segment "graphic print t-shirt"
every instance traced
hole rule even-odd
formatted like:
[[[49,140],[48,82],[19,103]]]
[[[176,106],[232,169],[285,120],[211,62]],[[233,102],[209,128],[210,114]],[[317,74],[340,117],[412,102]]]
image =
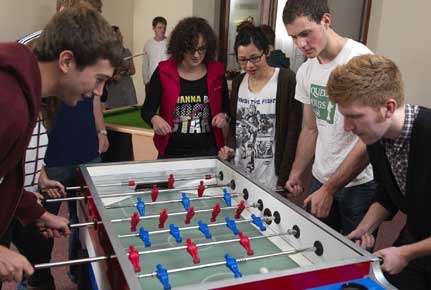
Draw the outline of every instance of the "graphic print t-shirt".
[[[275,145],[274,141],[275,129],[275,112],[277,84],[279,69],[277,68],[268,83],[258,92],[251,92],[248,87],[248,74],[246,74],[239,88],[238,96],[236,132],[235,164],[242,168],[259,182],[271,188],[275,187],[277,179],[274,166],[274,155]]]
[[[320,64],[317,58],[310,59],[301,66],[297,73],[297,82],[295,99],[305,104],[311,104],[315,116],[318,129],[318,136],[316,146],[315,159],[312,170],[313,176],[322,183],[326,182],[353,148],[358,140],[357,136],[350,132],[345,132],[344,127],[344,118],[335,103],[330,102],[327,92],[327,82],[332,71],[337,65],[346,63],[355,56],[365,54],[372,53],[367,47],[362,44],[352,40],[348,39],[346,43],[335,59],[328,63],[324,64]],[[350,183],[346,186],[360,185],[373,179],[371,166],[370,165]]]
[[[180,95],[177,100],[173,117],[174,123],[171,136],[165,152],[165,155],[181,157],[202,155],[198,152],[208,152],[212,148],[217,152],[215,139],[212,130],[211,122],[212,118],[209,103],[207,83],[207,78],[206,74],[203,78],[191,81],[180,78]]]

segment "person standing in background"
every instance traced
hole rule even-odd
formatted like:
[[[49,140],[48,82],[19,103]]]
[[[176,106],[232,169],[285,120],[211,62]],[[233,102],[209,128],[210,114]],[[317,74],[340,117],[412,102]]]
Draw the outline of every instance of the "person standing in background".
[[[277,67],[290,68],[290,60],[281,49],[275,49],[275,38],[276,36],[274,31],[271,26],[265,24],[260,26],[260,28],[262,32],[265,36],[269,43],[269,56],[267,56],[267,61],[269,65],[273,67]]]
[[[124,47],[123,37],[121,32],[118,26],[112,26],[113,30],[122,44],[123,44],[123,61],[122,65],[115,73],[113,77],[106,86],[107,92],[107,99],[105,103],[105,108],[110,109],[133,105],[137,103],[136,91],[131,76],[135,74],[135,68],[132,55],[129,49]]]
[[[142,69],[143,79],[145,87],[146,96],[150,95],[149,94],[149,84],[151,77],[153,73],[157,67],[160,61],[166,60],[168,59],[167,48],[168,42],[166,36],[166,31],[167,21],[163,16],[158,16],[153,19],[152,24],[152,28],[154,32],[154,37],[150,39],[145,43],[143,51],[144,54],[143,59]]]

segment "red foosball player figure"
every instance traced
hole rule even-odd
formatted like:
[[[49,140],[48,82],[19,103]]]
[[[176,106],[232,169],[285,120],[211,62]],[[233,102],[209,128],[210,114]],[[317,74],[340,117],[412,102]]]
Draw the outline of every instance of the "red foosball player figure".
[[[238,234],[240,239],[240,244],[246,249],[247,255],[253,255],[254,252],[251,247],[249,239],[243,232],[239,232]]]
[[[152,189],[151,195],[152,201],[153,202],[155,202],[157,199],[159,191],[158,190],[157,184],[153,184]]]
[[[188,211],[186,215],[185,224],[190,224],[191,219],[192,219],[195,214],[194,206],[192,205]]]
[[[134,245],[130,245],[129,248],[129,252],[128,256],[134,268],[134,271],[137,273],[141,271],[141,268],[139,262],[139,252],[135,250]]]
[[[196,244],[189,238],[188,237],[186,241],[187,245],[187,252],[192,256],[194,264],[196,264],[200,263],[200,258],[199,258]]]
[[[221,211],[220,204],[218,203],[217,202],[215,206],[214,206],[210,220],[211,222],[215,222],[218,215]]]
[[[244,200],[241,200],[237,207],[236,212],[234,217],[236,218],[234,219],[239,219],[241,215],[241,214],[245,208],[245,204]]]
[[[168,214],[166,208],[163,208],[161,212],[159,218],[159,228],[164,228],[164,225],[166,221],[168,218]]]
[[[138,212],[135,211],[132,216],[131,219],[131,232],[135,232],[137,230],[137,226],[140,220]]]
[[[198,188],[197,193],[198,191],[198,197],[202,197],[205,189],[204,181],[201,180],[199,185]]]
[[[175,183],[174,175],[172,174],[170,174],[168,180],[168,189],[173,189],[174,187],[174,181]]]

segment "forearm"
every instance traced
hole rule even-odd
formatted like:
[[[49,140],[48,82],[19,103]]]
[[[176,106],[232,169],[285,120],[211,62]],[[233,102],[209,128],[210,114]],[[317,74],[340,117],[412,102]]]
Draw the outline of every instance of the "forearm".
[[[384,221],[390,216],[390,212],[383,207],[380,203],[376,202],[374,202],[370,207],[366,214],[360,223],[357,227],[357,229],[360,229],[370,234],[374,232],[380,225],[383,221]]]
[[[332,194],[340,190],[353,180],[359,174],[366,168],[369,162],[366,146],[362,141],[358,140],[358,141],[354,147],[344,160],[339,166],[335,172],[323,186]]]
[[[157,68],[153,74],[150,81],[149,86],[149,90],[150,94],[145,97],[144,105],[142,107],[141,116],[147,123],[151,124],[151,120],[156,114],[161,102],[162,94],[162,90],[160,76]]]
[[[149,63],[148,54],[144,51],[143,61],[142,66],[142,73],[143,77],[144,85],[149,83],[148,82],[150,81],[149,70]]]
[[[106,130],[103,114],[103,110],[101,100],[99,96],[94,96],[93,105],[93,110],[95,121],[95,123],[97,131],[104,130]]]
[[[412,244],[401,246],[400,249],[404,254],[407,258],[410,261],[417,258],[425,256],[431,256],[431,237],[428,238],[423,240]]]
[[[45,166],[42,166],[39,177],[38,182],[39,186],[42,187],[41,185],[43,184],[49,179],[46,172]]]
[[[303,175],[306,169],[307,169],[314,159],[314,155],[318,133],[316,128],[306,128],[304,127],[301,131],[298,142],[295,158],[290,175],[298,176],[299,177]]]

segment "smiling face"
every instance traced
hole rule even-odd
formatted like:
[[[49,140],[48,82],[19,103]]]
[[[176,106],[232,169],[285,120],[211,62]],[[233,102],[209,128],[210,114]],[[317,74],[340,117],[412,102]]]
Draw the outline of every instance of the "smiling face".
[[[386,135],[390,127],[392,113],[385,107],[374,108],[354,103],[348,105],[344,105],[338,104],[339,111],[344,117],[344,130],[355,134],[367,145],[375,143]]]
[[[59,81],[58,97],[69,106],[75,106],[77,102],[86,98],[92,97],[93,95],[100,96],[103,94],[103,88],[107,80],[113,75],[114,69],[108,60],[100,59],[93,65],[86,66],[82,69],[79,69],[74,62],[70,63],[66,73],[64,73]]]
[[[306,58],[313,58],[318,56],[326,47],[328,42],[327,37],[327,32],[330,26],[331,20],[330,14],[326,13],[325,12],[320,23],[317,23],[304,16],[297,17],[292,23],[287,24],[285,26],[289,36],[291,36],[295,44],[300,50]]]
[[[251,76],[255,76],[255,75],[260,73],[262,69],[263,69],[269,66],[267,63],[265,55],[263,51],[258,49],[254,44],[251,44],[243,46],[243,45],[238,46],[237,53],[237,58],[241,68]]]

